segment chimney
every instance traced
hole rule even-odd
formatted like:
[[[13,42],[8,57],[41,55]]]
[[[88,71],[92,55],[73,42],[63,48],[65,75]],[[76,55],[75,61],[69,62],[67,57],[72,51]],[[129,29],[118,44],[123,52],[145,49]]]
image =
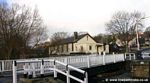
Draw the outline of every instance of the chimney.
[[[78,32],[74,32],[74,40],[78,39]]]

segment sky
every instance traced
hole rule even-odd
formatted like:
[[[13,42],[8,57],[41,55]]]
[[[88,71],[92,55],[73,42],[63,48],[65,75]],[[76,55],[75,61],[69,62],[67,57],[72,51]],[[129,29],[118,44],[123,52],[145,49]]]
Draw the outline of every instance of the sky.
[[[0,0],[0,2],[3,1],[5,1],[10,4],[13,3],[17,3],[21,5],[25,4],[26,5],[32,8],[37,7],[41,16],[42,17],[45,24],[47,25],[48,29],[49,35],[53,34],[53,33],[62,31],[72,33],[75,31],[82,32],[87,32],[91,34],[92,36],[96,35],[100,33],[107,33],[105,30],[106,27],[105,24],[107,21],[108,23],[114,13],[118,11],[125,11],[129,12],[138,11],[144,13],[145,13],[146,16],[150,16],[150,0]],[[144,19],[145,23],[145,26],[150,26],[150,18],[146,18],[148,19]]]

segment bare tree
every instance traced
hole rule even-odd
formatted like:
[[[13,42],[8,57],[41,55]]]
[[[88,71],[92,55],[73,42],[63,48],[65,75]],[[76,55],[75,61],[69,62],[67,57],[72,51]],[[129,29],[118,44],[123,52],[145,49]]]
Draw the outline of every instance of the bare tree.
[[[100,34],[102,33],[99,34],[93,38],[97,41],[97,42],[105,44],[109,44],[111,42],[117,41],[116,40],[113,35],[107,34]]]
[[[58,32],[54,33],[51,37],[51,39],[50,46],[54,46],[52,47],[57,46],[63,41],[63,39],[70,37],[68,36],[70,35],[66,32]],[[51,50],[50,54],[51,53],[54,51],[58,51],[58,48],[54,48],[56,49],[51,49]]]
[[[67,32],[58,32],[54,33],[51,37],[51,45],[56,45],[60,43],[61,41],[62,40],[70,36],[69,35]]]
[[[128,45],[129,41],[133,39],[135,37],[136,33],[136,26],[138,29],[138,31],[142,30],[143,24],[143,20],[140,19],[144,18],[144,15],[142,13],[138,12],[134,12],[130,13],[124,11],[120,11],[116,13],[115,13],[110,21],[107,23],[106,24],[107,27],[106,30],[113,34],[115,34],[117,38],[121,40],[124,45],[126,45],[126,51],[128,51]]]
[[[22,54],[25,55],[27,47],[36,45],[38,43],[43,39],[46,34],[46,28],[43,23],[41,18],[38,13],[38,10],[36,8],[33,10],[30,9],[25,6],[19,6],[18,4],[14,4],[10,7],[8,7],[4,4],[0,4],[0,36],[2,44],[1,50],[4,54],[5,55],[5,59],[10,59],[12,57],[16,57],[16,56],[18,52],[18,55]]]
[[[147,27],[144,32],[144,36],[146,40],[148,45],[150,46],[150,27]]]
[[[145,30],[144,34],[145,38],[150,38],[150,27],[147,27]]]

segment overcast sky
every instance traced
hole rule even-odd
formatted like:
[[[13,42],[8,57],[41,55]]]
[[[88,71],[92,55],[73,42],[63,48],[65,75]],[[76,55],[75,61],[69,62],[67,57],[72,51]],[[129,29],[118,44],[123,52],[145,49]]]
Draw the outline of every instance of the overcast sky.
[[[91,34],[92,35],[96,35],[100,33],[105,33],[105,23],[109,21],[114,13],[118,11],[125,11],[132,12],[136,10],[142,12],[146,14],[146,16],[150,16],[150,0],[7,0],[7,2],[11,4],[13,2],[15,2],[21,4],[25,4],[30,7],[35,7],[36,5],[39,10],[39,12],[48,28],[49,32],[50,35],[54,33],[54,32],[63,31],[71,33],[75,31],[87,32]],[[150,18],[146,19],[145,20],[146,26],[149,26],[150,22]],[[0,1],[4,1],[5,0],[0,0]]]

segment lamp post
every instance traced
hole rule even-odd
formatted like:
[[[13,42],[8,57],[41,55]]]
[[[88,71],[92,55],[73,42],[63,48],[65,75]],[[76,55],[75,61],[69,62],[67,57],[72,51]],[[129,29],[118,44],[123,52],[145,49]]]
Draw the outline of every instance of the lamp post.
[[[137,44],[137,50],[140,50],[139,37],[138,33],[137,22],[136,24],[136,36],[137,42],[136,40]]]
[[[137,42],[136,40],[137,44],[137,50],[140,50],[139,38],[138,29],[138,25],[137,27],[138,22],[144,19],[148,18],[150,17],[144,17],[138,20],[136,20],[136,25],[135,23],[136,31],[136,36]]]

